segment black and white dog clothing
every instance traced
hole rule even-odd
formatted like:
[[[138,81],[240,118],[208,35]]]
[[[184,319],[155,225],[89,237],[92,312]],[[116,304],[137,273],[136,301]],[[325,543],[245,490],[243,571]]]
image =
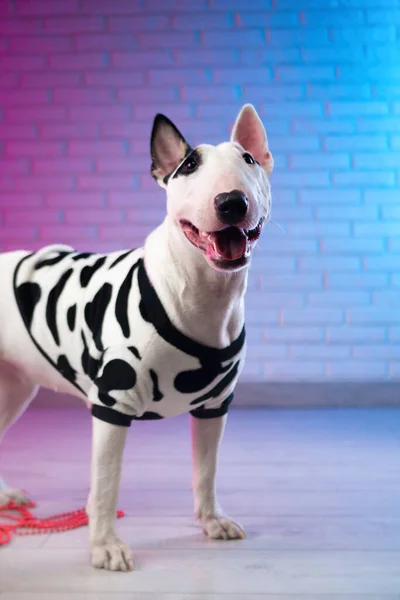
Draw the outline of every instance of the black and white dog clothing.
[[[17,265],[14,275],[14,293],[23,320],[30,336],[39,351],[67,380],[88,397],[95,417],[114,424],[129,426],[133,419],[158,419],[188,412],[200,419],[224,415],[233,397],[233,391],[243,365],[245,346],[245,333],[244,326],[239,336],[229,347],[218,349],[201,344],[187,337],[173,325],[148,278],[144,264],[143,248],[103,255],[77,252],[68,246],[48,246],[37,252],[27,254]]]

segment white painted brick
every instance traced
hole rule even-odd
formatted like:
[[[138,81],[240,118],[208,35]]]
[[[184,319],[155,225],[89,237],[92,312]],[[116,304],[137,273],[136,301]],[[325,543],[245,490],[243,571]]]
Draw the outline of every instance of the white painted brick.
[[[385,342],[387,334],[385,327],[357,327],[346,325],[338,327],[332,327],[328,328],[326,336],[327,340],[331,343],[345,343],[350,344],[356,342],[360,343],[371,342]]]
[[[389,285],[389,275],[384,273],[380,273],[368,271],[369,272],[364,271],[359,273],[329,273],[326,278],[326,285],[327,289],[344,289],[342,290],[355,289],[375,290],[388,287]]]
[[[65,242],[82,249],[104,251],[140,244],[165,213],[165,193],[150,179],[149,137],[154,114],[160,111],[171,117],[191,144],[224,142],[243,102],[253,102],[266,126],[270,147],[276,158],[272,181],[273,215],[254,254],[246,299],[249,357],[242,377],[248,381],[400,378],[399,344],[400,338],[400,211],[399,172],[400,128],[399,11],[398,0],[305,0],[299,6],[298,0],[200,0],[191,4],[174,0],[13,0],[5,13],[1,6],[0,75],[0,204],[1,249],[29,246],[34,249],[49,242]]]
[[[341,307],[345,305],[349,307],[354,306],[368,306],[371,300],[370,293],[363,291],[342,291],[344,290],[337,291],[323,290],[325,291],[311,292],[307,295],[307,306],[326,307]]]
[[[325,329],[321,326],[319,327],[305,326],[303,327],[281,327],[277,328],[271,327],[266,327],[264,334],[264,340],[268,342],[288,343],[303,342],[301,343],[314,342],[323,342],[325,338]]]
[[[340,380],[375,380],[386,379],[388,372],[388,366],[386,362],[377,360],[363,361],[351,359],[353,360],[331,362],[327,364],[327,374],[329,378]]]
[[[303,380],[307,381],[312,380],[324,380],[326,377],[326,367],[323,362],[314,360],[305,361],[289,360],[287,359],[283,361],[269,360],[265,363],[264,370],[265,377],[269,380],[284,381]]]
[[[350,356],[350,345],[339,345],[325,344],[322,346],[319,344],[291,344],[289,348],[289,354],[291,358],[300,360],[308,360],[313,359],[318,360],[345,359]]]

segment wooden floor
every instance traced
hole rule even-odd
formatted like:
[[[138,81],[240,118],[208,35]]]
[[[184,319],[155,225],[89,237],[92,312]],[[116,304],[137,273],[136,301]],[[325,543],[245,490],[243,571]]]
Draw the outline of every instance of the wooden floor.
[[[249,538],[241,542],[212,542],[205,539],[192,517],[190,450],[187,417],[133,425],[131,430],[125,460],[120,505],[129,515],[118,522],[122,538],[133,547],[138,570],[131,573],[112,573],[94,570],[89,566],[86,528],[65,533],[19,538],[0,550],[0,600],[158,600],[351,600],[400,600],[400,409],[336,410],[237,410],[231,412],[222,452],[219,481],[220,499],[226,511],[245,525]],[[84,409],[32,409],[7,434],[0,452],[0,471],[9,483],[27,489],[38,502],[38,513],[43,515],[85,506],[88,485],[90,438],[90,417]]]

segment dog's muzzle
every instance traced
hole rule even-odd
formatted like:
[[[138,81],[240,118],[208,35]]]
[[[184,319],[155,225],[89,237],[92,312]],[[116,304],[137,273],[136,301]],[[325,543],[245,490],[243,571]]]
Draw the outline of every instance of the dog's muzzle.
[[[224,270],[229,269],[236,269],[245,265],[248,261],[255,243],[259,239],[265,219],[261,217],[256,226],[251,229],[244,229],[238,226],[231,225],[218,230],[209,232],[200,230],[189,221],[184,219],[180,219],[180,225],[184,234],[191,243],[204,253],[209,260],[217,267]]]
[[[248,209],[248,200],[245,194],[239,190],[232,190],[231,192],[218,194],[214,200],[214,204],[217,215],[219,219],[223,224],[230,225],[236,225],[244,219]]]

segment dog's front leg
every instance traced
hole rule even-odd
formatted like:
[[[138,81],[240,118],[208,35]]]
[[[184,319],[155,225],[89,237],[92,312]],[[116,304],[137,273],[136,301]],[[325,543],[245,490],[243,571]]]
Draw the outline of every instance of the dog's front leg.
[[[225,427],[227,416],[205,419],[201,419],[191,416],[192,453],[193,465],[193,486],[195,509],[195,514],[202,525],[204,533],[214,539],[231,539],[244,538],[245,534],[242,528],[232,519],[224,514],[218,503],[216,495],[216,478],[218,451]]]
[[[87,509],[89,518],[91,553],[93,566],[114,571],[128,571],[133,569],[133,562],[131,550],[120,540],[115,531],[116,511],[123,453],[127,431],[127,427],[118,426],[93,418],[92,464],[91,473],[91,486]]]

